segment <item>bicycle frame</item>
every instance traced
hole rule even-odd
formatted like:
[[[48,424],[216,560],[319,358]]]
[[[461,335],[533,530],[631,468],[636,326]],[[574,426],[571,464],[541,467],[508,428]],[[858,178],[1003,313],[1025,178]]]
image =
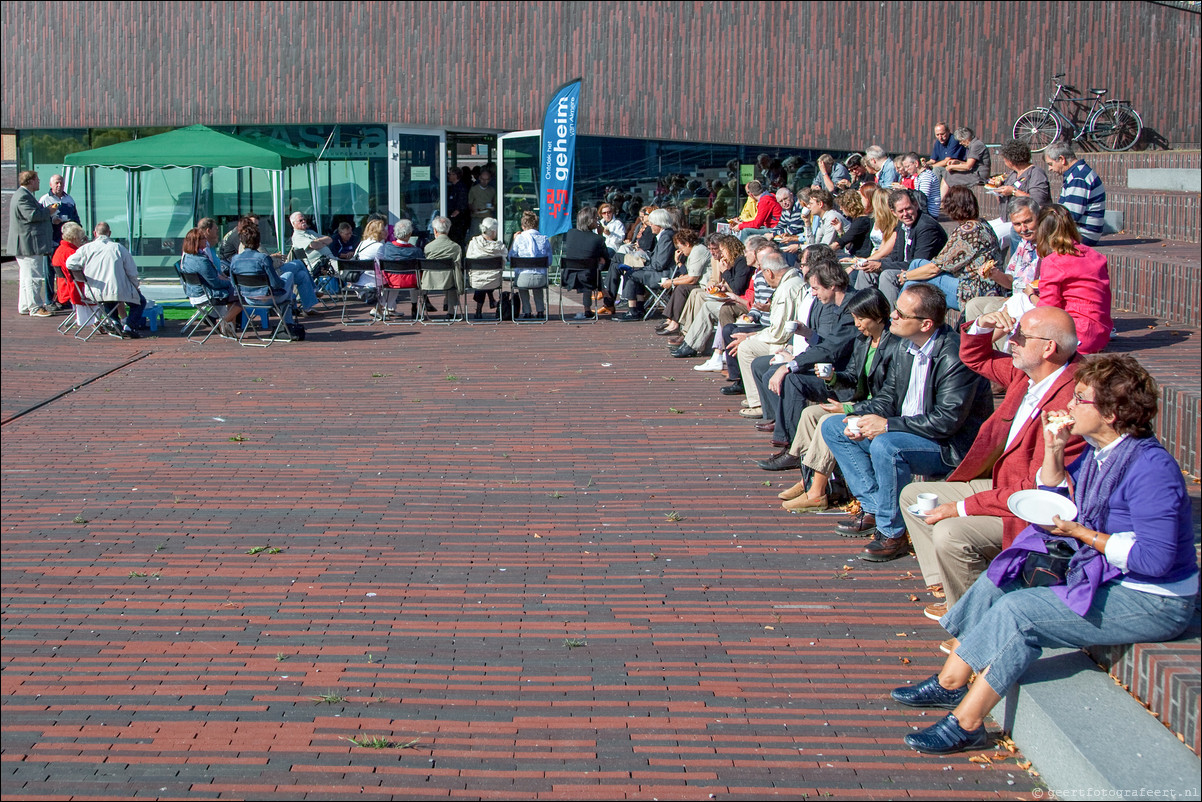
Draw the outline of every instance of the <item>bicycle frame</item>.
[[[1084,96],[1068,96],[1067,90],[1078,91],[1074,87],[1061,83],[1057,78],[1055,90],[1048,100],[1046,107],[1050,113],[1059,119],[1063,128],[1073,132],[1072,141],[1077,141],[1086,136],[1089,129],[1089,122],[1098,112],[1102,106],[1101,95],[1093,95],[1092,99]],[[1057,108],[1057,104],[1071,104],[1075,114],[1071,117]],[[1078,117],[1082,109],[1086,110],[1082,117]],[[1082,124],[1078,126],[1077,119],[1082,119]],[[1085,101],[1091,101],[1087,106]]]

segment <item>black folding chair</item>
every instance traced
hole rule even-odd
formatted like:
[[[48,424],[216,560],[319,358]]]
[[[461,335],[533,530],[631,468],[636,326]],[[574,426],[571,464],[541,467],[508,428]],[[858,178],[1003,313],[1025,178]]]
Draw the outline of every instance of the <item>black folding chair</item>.
[[[194,297],[189,295],[188,299],[194,308],[193,316],[184,324],[183,329],[188,341],[203,344],[216,332],[220,332],[224,312],[220,311],[227,307],[228,303],[215,295],[215,289],[209,286],[201,274],[183,269],[182,263],[176,263],[175,267],[182,285],[193,285],[202,287],[202,296]],[[204,337],[199,340],[193,339],[206,324],[210,324]]]
[[[562,258],[560,264],[559,311],[561,322],[579,324],[597,322],[595,312],[591,317],[579,319],[567,318],[564,307],[564,297],[569,290],[564,286],[568,283],[578,284],[576,277],[583,279],[578,283],[584,285],[588,288],[584,291],[589,294],[591,304],[593,292],[600,286],[600,270],[598,260],[584,259],[574,259]]]
[[[286,342],[292,339],[291,334],[287,331],[286,312],[292,302],[292,295],[281,293],[277,296],[271,286],[267,274],[261,271],[253,275],[241,275],[231,271],[231,277],[237,289],[239,298],[245,313],[245,320],[236,340],[240,346],[268,347],[279,339]],[[246,336],[248,329],[252,328],[255,314],[261,312],[267,312],[269,321],[273,312],[277,317],[277,322],[266,342],[256,326],[254,333],[258,342],[246,342]]]
[[[338,260],[334,264],[340,286],[339,299],[341,303],[341,315],[340,322],[344,325],[370,325],[376,321],[370,316],[365,320],[357,318],[347,318],[347,306],[352,297],[359,299],[358,291],[366,288],[357,287],[356,283],[364,273],[375,273],[377,269],[375,260]],[[377,286],[373,289],[376,300],[373,305],[373,310],[379,311],[380,288],[378,284],[379,279],[377,276]]]
[[[422,301],[419,313],[422,325],[450,325],[460,320],[460,294],[457,283],[458,279],[458,267],[453,259],[422,259],[420,265],[421,273],[420,280]],[[425,308],[429,293],[444,293],[444,306],[450,307],[446,317],[439,319],[430,318]],[[427,279],[436,286],[426,290]]]
[[[376,311],[378,318],[386,325],[414,325],[421,320],[421,300],[420,293],[421,269],[419,260],[378,260],[376,264],[378,297]],[[410,293],[413,315],[407,319],[395,312],[395,307],[400,300],[400,293]],[[386,282],[391,276],[393,281],[405,285],[401,287],[388,286]]]
[[[84,303],[90,311],[89,317],[76,329],[74,337],[86,342],[98,331],[102,330],[111,337],[122,338],[122,326],[117,316],[118,305],[114,305],[112,310],[107,309],[88,283],[82,268],[71,268],[70,273]]]
[[[488,319],[474,319],[475,315],[468,315],[468,295],[477,291],[471,288],[471,278],[473,273],[495,272],[499,275],[504,267],[504,259],[500,256],[491,257],[464,259],[464,290],[462,296],[463,317],[468,323],[478,325],[496,324],[501,322],[501,303],[499,298],[495,314]],[[495,290],[499,292],[501,288],[502,283],[499,279]]]
[[[514,314],[514,322],[521,324],[542,324],[548,322],[549,318],[547,312],[545,297],[549,282],[550,257],[511,257],[510,263],[513,273],[511,280],[511,291],[516,295],[521,291],[536,292],[541,290],[544,294],[544,308],[541,316],[534,316],[530,319],[523,319],[518,315]],[[532,311],[524,309],[522,314],[528,314]]]

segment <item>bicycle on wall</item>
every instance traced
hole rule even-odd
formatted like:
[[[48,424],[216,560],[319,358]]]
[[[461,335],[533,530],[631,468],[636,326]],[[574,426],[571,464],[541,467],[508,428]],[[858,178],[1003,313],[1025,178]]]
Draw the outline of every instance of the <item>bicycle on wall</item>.
[[[1045,106],[1026,111],[1013,123],[1013,138],[1025,142],[1033,152],[1040,152],[1059,139],[1064,138],[1075,142],[1083,140],[1103,150],[1117,152],[1129,150],[1139,139],[1143,129],[1142,119],[1127,100],[1102,100],[1108,89],[1088,89],[1093,101],[1087,96],[1080,96],[1080,90],[1061,82],[1065,74],[1060,72],[1051,79],[1056,88]],[[1077,124],[1083,118],[1085,123]]]

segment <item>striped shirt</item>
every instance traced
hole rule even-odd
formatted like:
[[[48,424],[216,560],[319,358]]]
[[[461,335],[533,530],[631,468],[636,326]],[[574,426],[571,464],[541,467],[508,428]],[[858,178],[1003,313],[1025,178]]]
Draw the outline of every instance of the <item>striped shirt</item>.
[[[1104,188],[1096,172],[1092,170],[1084,160],[1079,160],[1063,175],[1063,183],[1058,203],[1066,208],[1077,224],[1083,244],[1090,246],[1097,244],[1103,234],[1106,195]]]
[[[930,216],[937,220],[939,216],[941,204],[939,176],[932,169],[922,169],[915,177],[915,189],[925,194],[927,198],[927,211]]]
[[[795,206],[787,210],[782,209],[779,220],[776,226],[770,230],[772,234],[779,236],[784,235],[798,235],[805,229],[805,222],[800,210]]]

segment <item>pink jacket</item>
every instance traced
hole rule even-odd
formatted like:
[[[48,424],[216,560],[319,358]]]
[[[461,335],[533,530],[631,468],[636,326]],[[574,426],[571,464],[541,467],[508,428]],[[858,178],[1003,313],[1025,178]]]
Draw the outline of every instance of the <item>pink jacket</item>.
[[[1085,354],[1099,353],[1108,344],[1112,330],[1110,282],[1106,257],[1086,245],[1078,245],[1075,255],[1061,255],[1053,253],[1041,258],[1039,265],[1038,306],[1054,306],[1065,310],[1074,320],[1080,342],[1079,352]]]

